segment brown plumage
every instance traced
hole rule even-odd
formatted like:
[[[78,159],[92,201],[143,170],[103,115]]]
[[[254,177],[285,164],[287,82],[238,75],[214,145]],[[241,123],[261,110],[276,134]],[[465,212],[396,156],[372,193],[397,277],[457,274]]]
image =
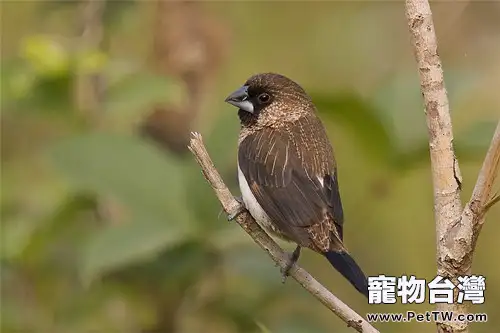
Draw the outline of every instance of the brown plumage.
[[[267,73],[253,76],[242,87],[227,98],[227,102],[239,107],[238,115],[241,121],[238,155],[239,181],[245,206],[260,225],[268,232],[299,245],[284,275],[298,258],[302,246],[324,255],[361,293],[367,294],[366,278],[361,270],[349,255],[343,243],[343,211],[339,192],[334,154],[324,127],[316,114],[316,108],[307,93],[295,82],[279,74]]]

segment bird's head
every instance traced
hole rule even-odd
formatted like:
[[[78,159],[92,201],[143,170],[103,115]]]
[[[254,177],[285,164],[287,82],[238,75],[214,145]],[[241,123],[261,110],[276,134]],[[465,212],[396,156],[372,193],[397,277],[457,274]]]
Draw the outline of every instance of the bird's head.
[[[314,107],[309,96],[300,85],[288,78],[282,75],[273,73],[265,73],[252,76],[242,86],[227,97],[224,101],[239,108],[238,114],[243,125],[252,125],[256,124],[267,125],[275,125],[288,121],[292,121],[309,112],[314,112]]]

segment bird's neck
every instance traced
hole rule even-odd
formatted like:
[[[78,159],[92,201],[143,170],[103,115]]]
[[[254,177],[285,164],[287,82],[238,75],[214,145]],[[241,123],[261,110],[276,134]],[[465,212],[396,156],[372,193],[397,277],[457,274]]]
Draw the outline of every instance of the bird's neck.
[[[249,127],[255,125],[257,122],[258,115],[256,115],[240,109],[239,111],[238,109],[238,115],[240,119],[241,125],[244,127]]]

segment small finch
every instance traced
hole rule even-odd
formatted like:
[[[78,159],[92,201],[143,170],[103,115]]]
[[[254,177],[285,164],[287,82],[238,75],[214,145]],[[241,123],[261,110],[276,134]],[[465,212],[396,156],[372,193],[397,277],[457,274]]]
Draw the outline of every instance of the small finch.
[[[226,98],[226,102],[237,107],[241,125],[238,148],[238,178],[244,206],[258,223],[270,234],[298,244],[283,272],[285,278],[291,268],[299,258],[301,247],[305,247],[323,255],[361,294],[368,295],[367,282],[365,275],[343,245],[343,211],[339,190],[336,164],[332,148],[323,125],[316,114],[316,108],[311,99],[301,86],[282,75],[271,73],[253,75],[244,85]],[[240,211],[229,218],[233,219],[242,211],[243,207]]]

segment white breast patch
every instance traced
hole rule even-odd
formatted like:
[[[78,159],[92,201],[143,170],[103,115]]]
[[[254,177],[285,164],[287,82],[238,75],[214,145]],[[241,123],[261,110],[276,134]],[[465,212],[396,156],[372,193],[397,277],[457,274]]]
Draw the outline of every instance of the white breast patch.
[[[242,195],[243,201],[247,209],[259,225],[268,231],[274,231],[274,227],[272,225],[269,217],[258,202],[253,194],[243,173],[238,164],[238,178],[240,190]]]

